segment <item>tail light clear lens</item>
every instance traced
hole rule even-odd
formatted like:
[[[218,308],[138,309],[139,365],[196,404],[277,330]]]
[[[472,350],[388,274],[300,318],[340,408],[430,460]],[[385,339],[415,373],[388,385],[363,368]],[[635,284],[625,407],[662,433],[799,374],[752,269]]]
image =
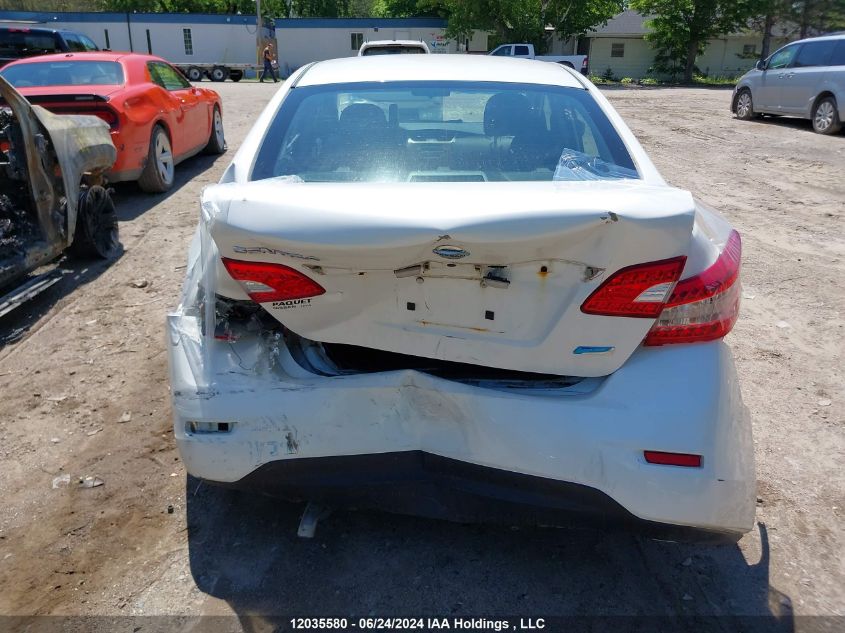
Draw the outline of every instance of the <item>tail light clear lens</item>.
[[[589,314],[643,318],[655,318],[661,314],[667,298],[683,270],[686,259],[685,255],[674,258],[630,266],[619,270],[612,275],[593,292],[581,306],[582,312]]]
[[[306,275],[292,268],[281,264],[245,261],[222,258],[223,263],[231,277],[239,282],[253,301],[261,303],[307,298],[321,295],[325,293],[325,289]]]
[[[658,319],[645,339],[644,344],[650,346],[708,341],[721,338],[730,332],[738,317],[740,301],[740,288],[739,277],[741,257],[741,239],[737,231],[732,231],[724,249],[714,264],[699,274],[678,282]]]

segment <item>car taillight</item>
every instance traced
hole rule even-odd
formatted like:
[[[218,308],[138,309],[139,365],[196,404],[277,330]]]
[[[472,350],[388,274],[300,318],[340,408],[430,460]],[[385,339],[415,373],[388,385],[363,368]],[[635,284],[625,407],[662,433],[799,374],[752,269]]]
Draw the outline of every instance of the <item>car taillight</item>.
[[[116,129],[119,124],[119,118],[116,112],[110,109],[104,109],[97,109],[92,111],[91,114],[93,114],[104,121],[109,125],[111,129]]]
[[[292,268],[281,264],[245,261],[222,258],[223,263],[231,277],[239,282],[253,301],[260,303],[300,299],[321,295],[325,293],[325,289],[307,276]]]
[[[702,456],[696,454],[676,453],[645,450],[644,457],[647,463],[652,464],[677,466],[686,467],[696,467],[700,468],[702,465]]]
[[[741,239],[737,231],[732,231],[722,252],[713,265],[697,275],[678,282],[658,319],[646,337],[644,344],[651,346],[680,343],[702,342],[721,338],[728,334],[738,318],[740,299],[740,289],[739,276],[741,256]]]
[[[667,298],[683,270],[686,260],[685,255],[674,258],[630,266],[617,271],[598,287],[584,302],[581,307],[583,313],[598,315],[644,318],[655,318],[661,314]]]
[[[585,56],[583,60],[582,61],[582,70],[587,69],[588,65],[588,57]]]

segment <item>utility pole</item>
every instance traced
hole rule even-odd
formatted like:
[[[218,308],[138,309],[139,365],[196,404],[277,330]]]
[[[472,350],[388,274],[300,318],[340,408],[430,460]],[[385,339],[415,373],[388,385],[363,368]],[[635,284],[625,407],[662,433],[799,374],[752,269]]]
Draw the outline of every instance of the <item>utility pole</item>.
[[[256,57],[259,68],[263,63],[262,57],[263,41],[262,32],[263,34],[263,23],[261,15],[261,0],[255,0],[256,6],[256,22],[257,26],[256,35]]]

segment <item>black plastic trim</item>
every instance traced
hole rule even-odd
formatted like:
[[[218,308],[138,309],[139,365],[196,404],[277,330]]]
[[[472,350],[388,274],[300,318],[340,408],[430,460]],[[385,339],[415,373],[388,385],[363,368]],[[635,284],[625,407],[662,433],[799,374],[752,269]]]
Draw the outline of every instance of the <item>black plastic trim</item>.
[[[579,528],[619,528],[638,531],[657,538],[702,542],[736,542],[742,535],[647,521],[636,517],[605,493],[588,486],[481,466],[420,451],[308,458],[290,458],[267,463],[240,480],[232,483],[210,482],[228,487],[264,493],[292,501],[313,501],[333,507],[381,509],[385,511],[467,523],[484,522]]]

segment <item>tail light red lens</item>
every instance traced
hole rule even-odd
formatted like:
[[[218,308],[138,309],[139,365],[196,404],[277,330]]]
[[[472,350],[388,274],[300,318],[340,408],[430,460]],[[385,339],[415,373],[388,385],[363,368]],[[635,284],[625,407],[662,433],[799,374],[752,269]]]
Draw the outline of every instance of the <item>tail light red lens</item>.
[[[680,343],[702,342],[721,338],[728,334],[738,318],[740,299],[739,277],[741,257],[741,239],[737,231],[732,231],[722,252],[713,265],[697,275],[678,282],[657,321],[643,343],[650,346]]]
[[[325,289],[306,275],[292,268],[281,264],[245,261],[222,258],[222,262],[233,279],[239,281],[251,299],[258,303],[262,303],[307,298],[321,295],[325,293]]]
[[[653,464],[678,466],[687,467],[701,467],[702,463],[702,455],[654,451],[645,450],[644,457],[647,463]]]
[[[686,260],[685,255],[674,258],[630,266],[619,270],[612,275],[584,301],[581,307],[583,313],[598,315],[644,318],[655,318],[661,314],[667,298],[683,270]]]
[[[90,112],[107,123],[112,129],[116,129],[119,125],[119,118],[116,112],[110,109],[102,109],[98,109]]]

